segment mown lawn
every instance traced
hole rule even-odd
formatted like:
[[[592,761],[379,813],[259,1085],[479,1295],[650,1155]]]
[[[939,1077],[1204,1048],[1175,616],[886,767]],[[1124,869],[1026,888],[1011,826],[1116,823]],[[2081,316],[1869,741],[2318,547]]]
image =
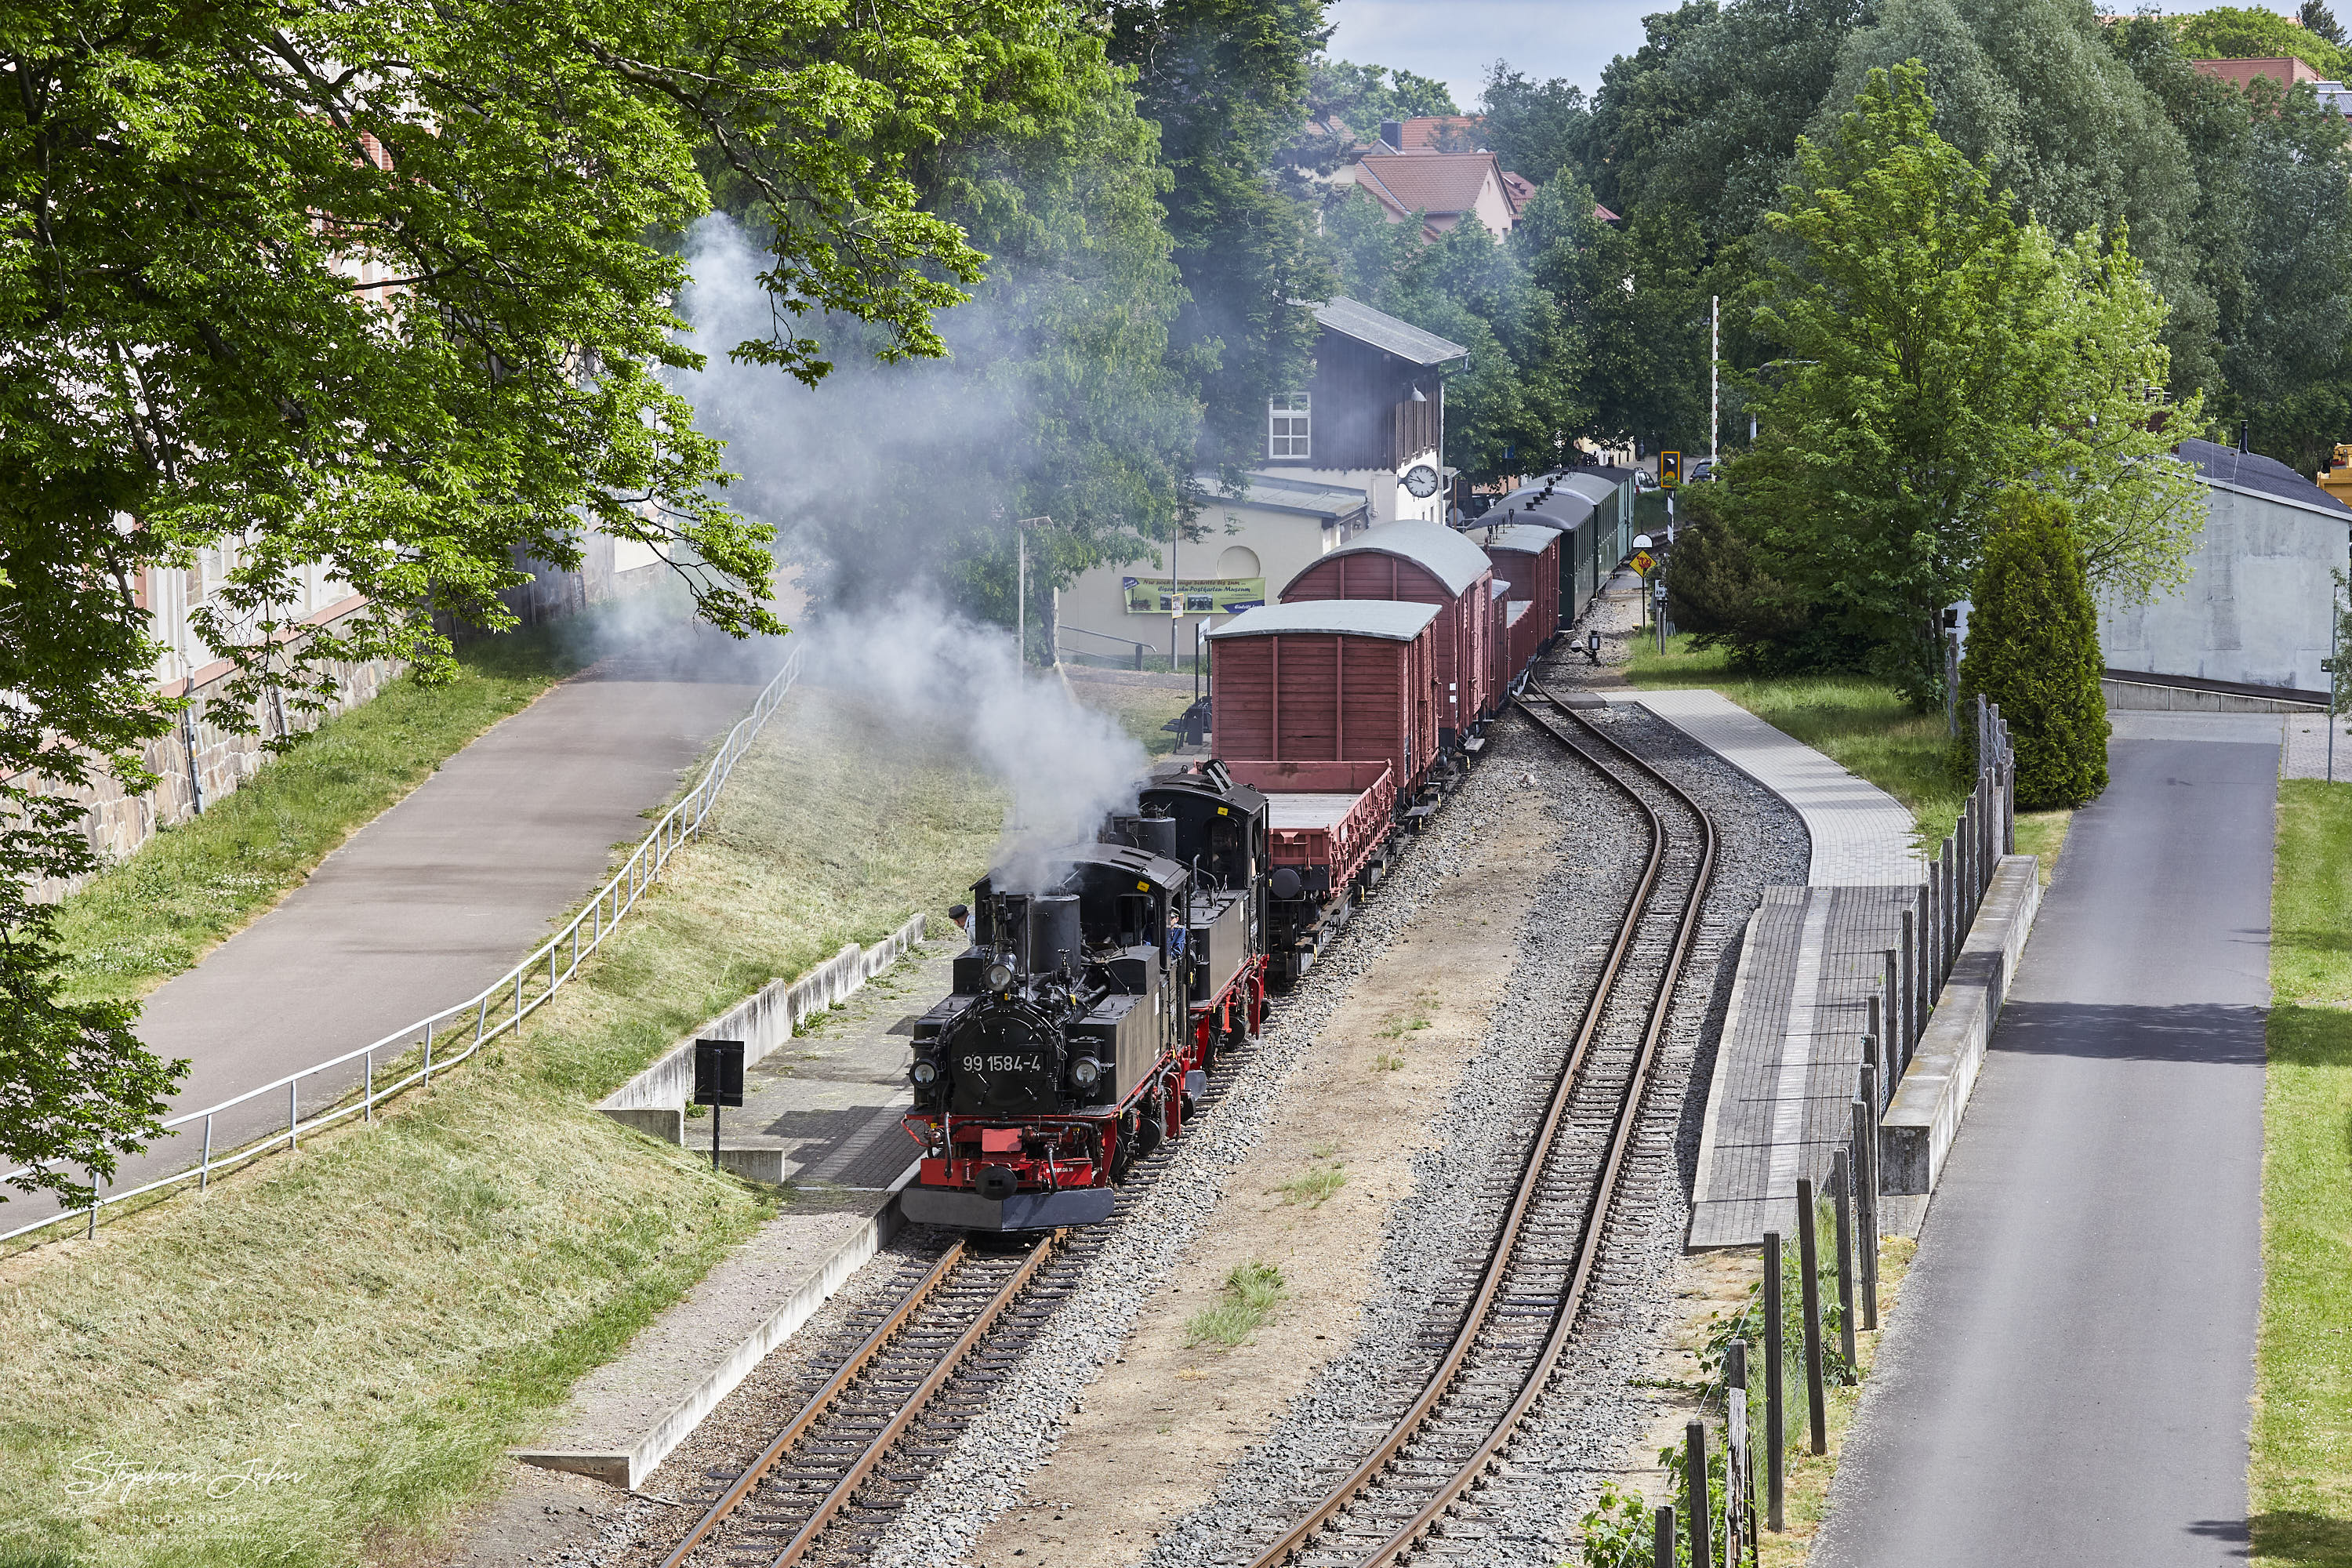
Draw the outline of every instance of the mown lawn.
[[[1670,637],[1665,654],[1637,641],[1626,673],[1630,685],[1648,689],[1709,688],[1894,795],[1913,814],[1922,847],[1932,848],[1952,831],[1968,795],[1967,782],[1952,766],[1952,745],[1942,713],[1918,715],[1887,684],[1859,676],[1835,675],[1755,679],[1734,672],[1724,649],[1694,649],[1687,635]],[[2071,812],[2021,813],[2016,826],[2018,851],[2040,855],[2045,881],[2059,852]]]
[[[2265,1105],[2263,1287],[2250,1481],[2254,1563],[2278,1568],[2352,1565],[2352,784],[2292,779],[2281,784],[2273,905],[2272,984]]]
[[[603,952],[511,1043],[395,1104],[374,1130],[349,1129],[100,1230],[0,1261],[0,1566],[333,1568],[425,1559],[459,1510],[496,1479],[505,1448],[534,1440],[577,1377],[609,1356],[789,1195],[716,1176],[691,1154],[619,1130],[588,1107],[631,1071],[754,988],[945,904],[982,868],[1002,819],[1002,798],[959,762],[820,691],[795,692],[733,775],[709,834],[684,849]]]

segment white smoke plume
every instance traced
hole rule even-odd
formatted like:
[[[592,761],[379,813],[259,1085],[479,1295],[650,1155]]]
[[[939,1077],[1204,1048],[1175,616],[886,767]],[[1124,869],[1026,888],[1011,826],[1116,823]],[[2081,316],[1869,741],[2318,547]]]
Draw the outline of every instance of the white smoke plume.
[[[1009,635],[974,625],[928,601],[909,600],[887,608],[819,618],[804,633],[803,674],[823,686],[852,691],[874,704],[880,721],[919,725],[933,735],[951,740],[1007,790],[1012,798],[992,868],[1002,891],[1036,892],[1055,878],[1064,863],[1055,851],[1091,840],[1106,815],[1133,811],[1150,763],[1141,747],[1110,716],[1076,702],[1056,677],[1019,668]]]

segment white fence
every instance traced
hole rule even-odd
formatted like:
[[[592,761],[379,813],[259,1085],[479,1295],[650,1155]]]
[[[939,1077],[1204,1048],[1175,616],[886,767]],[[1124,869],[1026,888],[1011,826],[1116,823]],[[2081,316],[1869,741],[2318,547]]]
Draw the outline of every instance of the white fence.
[[[617,873],[563,930],[479,994],[373,1042],[209,1107],[170,1118],[161,1124],[167,1132],[202,1128],[202,1152],[194,1166],[119,1192],[93,1193],[91,1202],[0,1233],[0,1242],[78,1217],[93,1235],[99,1208],[191,1181],[204,1188],[213,1171],[226,1169],[278,1149],[298,1147],[299,1138],[352,1115],[373,1123],[377,1104],[457,1066],[487,1044],[511,1031],[577,973],[580,964],[611,933],[680,846],[698,834],[729,775],[793,682],[801,666],[801,648],[793,638],[783,666],[730,731],[702,778],[656,823]],[[281,1131],[246,1140],[226,1152],[215,1151],[215,1126],[241,1108],[263,1106],[282,1097],[286,1124]],[[304,1081],[340,1070],[345,1083],[355,1062],[362,1077],[356,1091],[326,1092],[323,1108],[305,1118],[300,1095]]]

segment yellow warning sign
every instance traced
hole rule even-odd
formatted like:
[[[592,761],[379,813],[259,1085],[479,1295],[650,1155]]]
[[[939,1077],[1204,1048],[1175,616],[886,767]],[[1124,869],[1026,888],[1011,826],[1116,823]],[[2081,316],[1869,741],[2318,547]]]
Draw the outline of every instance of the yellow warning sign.
[[[1635,571],[1645,577],[1652,572],[1655,565],[1654,558],[1646,552],[1636,552],[1632,558],[1631,563]]]

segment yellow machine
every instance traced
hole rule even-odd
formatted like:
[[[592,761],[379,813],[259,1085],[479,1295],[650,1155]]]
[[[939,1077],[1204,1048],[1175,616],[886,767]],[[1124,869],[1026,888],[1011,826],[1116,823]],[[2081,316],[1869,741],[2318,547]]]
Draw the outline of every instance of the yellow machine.
[[[2352,443],[2335,447],[2328,468],[2315,476],[2316,482],[2332,496],[2348,505],[2352,505]]]

